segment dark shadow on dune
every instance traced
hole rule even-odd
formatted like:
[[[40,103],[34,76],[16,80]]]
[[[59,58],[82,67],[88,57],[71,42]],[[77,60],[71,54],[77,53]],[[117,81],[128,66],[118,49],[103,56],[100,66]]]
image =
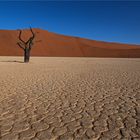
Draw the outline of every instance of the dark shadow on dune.
[[[18,61],[14,60],[16,61],[0,61],[1,62],[5,62],[18,63],[25,63],[22,61]]]

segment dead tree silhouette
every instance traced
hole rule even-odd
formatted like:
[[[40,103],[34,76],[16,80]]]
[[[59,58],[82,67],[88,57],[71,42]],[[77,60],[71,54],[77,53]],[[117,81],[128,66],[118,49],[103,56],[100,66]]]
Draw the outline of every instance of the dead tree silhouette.
[[[19,34],[18,39],[19,37],[20,42],[17,43],[20,48],[24,50],[24,62],[27,63],[29,62],[30,58],[30,52],[32,48],[33,44],[33,41],[35,37],[35,33],[33,31],[31,27],[30,26],[30,30],[32,34],[32,36],[26,41],[25,41],[21,38],[22,30],[19,30]]]

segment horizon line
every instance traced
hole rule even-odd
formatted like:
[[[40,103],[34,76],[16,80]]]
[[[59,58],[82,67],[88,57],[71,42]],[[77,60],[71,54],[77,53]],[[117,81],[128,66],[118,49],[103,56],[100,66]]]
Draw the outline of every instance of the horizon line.
[[[11,28],[5,29],[6,28],[1,29],[0,27],[0,31],[4,30],[11,31],[15,31],[20,29],[25,30],[27,30],[31,27],[32,29],[36,29],[43,30],[56,34],[65,36],[70,37],[80,38],[89,40],[101,42],[106,43],[120,44],[127,45],[133,45],[140,46],[140,44],[134,43],[127,43],[123,42],[109,41],[96,39],[92,39],[87,37],[82,37],[75,35],[70,35],[56,32],[50,31],[47,29],[42,28],[38,27],[34,27],[29,26],[28,28],[20,28],[14,29],[16,28],[10,29]]]

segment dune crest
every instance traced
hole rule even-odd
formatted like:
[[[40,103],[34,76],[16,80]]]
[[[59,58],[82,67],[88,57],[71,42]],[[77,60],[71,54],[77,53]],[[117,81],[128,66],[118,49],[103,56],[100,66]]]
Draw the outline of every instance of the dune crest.
[[[130,58],[140,57],[140,45],[134,45],[115,43],[111,43],[100,41],[91,40],[77,37],[67,36],[61,35],[44,30],[38,29],[33,29],[36,33],[36,37],[35,41],[34,46],[31,53],[32,56],[50,56],[71,57],[127,57],[132,57]],[[23,51],[19,48],[17,44],[18,38],[18,31],[14,30],[0,30],[0,56],[21,56],[23,55]],[[26,39],[30,36],[30,32],[28,30],[24,30],[23,37],[25,39]]]

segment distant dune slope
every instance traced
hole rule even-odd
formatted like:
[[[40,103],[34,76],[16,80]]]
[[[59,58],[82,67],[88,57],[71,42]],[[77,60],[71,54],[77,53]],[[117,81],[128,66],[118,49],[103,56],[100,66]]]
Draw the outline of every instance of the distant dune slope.
[[[33,29],[36,33],[36,37],[33,48],[31,52],[32,56],[58,56],[73,57],[71,56],[78,57],[105,57],[140,57],[140,45],[132,45],[115,43],[111,43],[99,41],[90,40],[82,38],[61,35],[49,32],[45,30],[37,29]],[[0,56],[19,56],[23,55],[23,51],[19,48],[17,44],[18,38],[18,31],[14,30],[0,30]],[[31,35],[29,30],[24,30],[22,36],[25,40]]]

